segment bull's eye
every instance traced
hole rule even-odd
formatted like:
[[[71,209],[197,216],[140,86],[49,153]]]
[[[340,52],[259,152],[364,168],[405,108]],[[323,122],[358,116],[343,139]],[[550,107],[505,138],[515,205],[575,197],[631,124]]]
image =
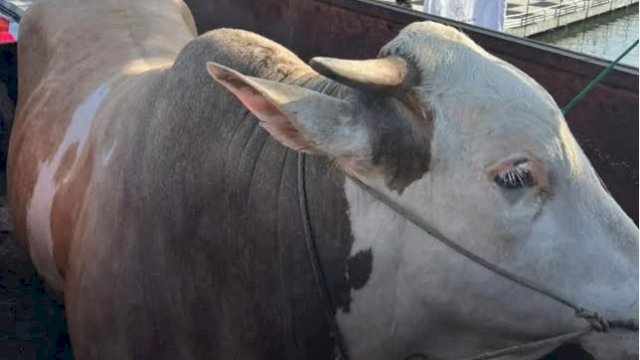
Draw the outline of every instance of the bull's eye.
[[[532,173],[532,164],[526,159],[515,161],[512,167],[497,173],[494,178],[495,183],[502,188],[508,190],[517,190],[534,186],[534,179]]]

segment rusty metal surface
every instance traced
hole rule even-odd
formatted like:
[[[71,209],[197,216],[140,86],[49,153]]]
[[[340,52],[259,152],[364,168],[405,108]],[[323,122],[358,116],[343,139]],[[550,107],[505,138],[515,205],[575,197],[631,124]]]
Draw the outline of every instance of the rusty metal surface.
[[[543,85],[560,105],[564,104],[607,64],[603,61],[584,55],[562,50],[531,41],[424,14],[376,3],[370,0],[233,0],[185,0],[192,10],[200,32],[220,27],[234,27],[254,31],[282,43],[306,60],[313,56],[328,56],[354,58],[374,57],[379,49],[405,25],[413,21],[434,20],[450,24],[461,29],[487,50],[519,67]],[[568,115],[567,120],[574,134],[614,197],[634,221],[638,220],[638,70],[620,65],[611,73]]]

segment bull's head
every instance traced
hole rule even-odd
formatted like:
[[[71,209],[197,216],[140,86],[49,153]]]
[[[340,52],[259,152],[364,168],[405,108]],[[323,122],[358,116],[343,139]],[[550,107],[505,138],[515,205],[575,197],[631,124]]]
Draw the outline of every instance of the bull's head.
[[[556,103],[542,87],[518,69],[484,51],[466,36],[449,27],[427,22],[411,24],[381,50],[379,60],[355,61],[321,58],[312,60],[312,67],[323,75],[355,89],[344,98],[336,98],[301,87],[248,77],[216,64],[209,64],[209,72],[233,93],[260,119],[262,125],[276,140],[295,150],[331,157],[346,171],[416,214],[472,252],[501,267],[540,284],[556,294],[612,319],[638,319],[638,229],[609,195],[571,133]],[[351,310],[336,315],[353,359],[398,359],[415,352],[438,358],[453,359],[582,329],[586,324],[568,307],[499,276],[451,250],[411,224],[348,180],[345,188],[354,238],[353,253],[369,248],[373,253],[373,267],[368,283],[354,292]],[[614,331],[593,333],[578,340],[598,359],[637,359],[637,332]],[[536,350],[512,355],[508,359],[534,359],[560,344],[551,344]]]

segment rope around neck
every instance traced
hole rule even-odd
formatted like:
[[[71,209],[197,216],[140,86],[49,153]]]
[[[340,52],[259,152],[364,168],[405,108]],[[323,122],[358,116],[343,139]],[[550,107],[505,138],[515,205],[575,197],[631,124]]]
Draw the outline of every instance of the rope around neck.
[[[335,317],[336,309],[331,297],[330,289],[329,289],[318,252],[315,237],[311,228],[307,197],[305,177],[305,153],[298,153],[298,183],[299,205],[303,226],[307,251],[317,287],[319,291],[325,312],[325,316],[329,325],[331,337],[335,344],[334,349],[334,360],[348,360],[348,355],[345,343]]]
[[[554,300],[574,310],[576,316],[585,320],[589,326],[585,329],[539,340],[484,353],[463,360],[482,360],[493,359],[508,354],[530,350],[544,346],[565,342],[585,335],[591,332],[606,332],[612,328],[617,328],[632,331],[638,331],[638,324],[633,320],[608,320],[597,313],[586,309],[550,291],[544,287],[518,275],[509,272],[471,252],[446,236],[417,216],[412,212],[405,209],[392,200],[355,177],[348,178],[371,196],[420,229],[464,257],[492,272],[508,280]],[[414,354],[404,360],[416,359],[420,356],[427,357],[421,354]]]
[[[539,285],[535,284],[527,279],[509,272],[474,254],[442,234],[413,213],[405,209],[378,191],[356,178],[349,176],[349,179],[371,196],[428,234],[466,258],[494,273],[506,279],[556,301],[574,310],[576,316],[583,319],[588,323],[588,327],[580,330],[484,353],[463,359],[464,360],[489,360],[513,353],[530,351],[541,347],[557,345],[583,336],[594,331],[599,332],[606,332],[611,328],[618,328],[633,331],[638,331],[638,324],[633,320],[622,321],[618,320],[608,320],[596,313],[583,308]],[[305,155],[301,153],[298,157],[298,175],[299,203],[305,236],[306,245],[316,283],[324,305],[325,313],[335,345],[335,352],[334,356],[336,360],[349,360],[345,343],[335,318],[335,307],[332,301],[330,292],[318,253],[315,238],[311,228],[308,206],[305,179]],[[421,354],[414,354],[404,358],[405,360],[427,358]]]
[[[545,296],[573,309],[578,317],[583,318],[588,321],[592,328],[597,331],[606,331],[612,327],[616,327],[629,328],[628,322],[612,321],[608,321],[594,312],[589,311],[558,295],[552,292],[540,285],[535,284],[527,279],[509,272],[499,267],[479,256],[471,252],[446,236],[436,229],[428,224],[421,218],[403,208],[399,205],[384,195],[363,182],[359,179],[349,176],[349,179],[364,190],[370,195],[405,219],[409,221],[423,231],[475,263],[509,280]],[[637,331],[637,324],[631,325],[632,329]]]

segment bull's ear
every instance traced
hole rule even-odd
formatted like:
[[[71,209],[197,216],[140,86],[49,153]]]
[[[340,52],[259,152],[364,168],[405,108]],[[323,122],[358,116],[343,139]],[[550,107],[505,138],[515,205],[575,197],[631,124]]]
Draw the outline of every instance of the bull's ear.
[[[260,121],[260,125],[270,133],[277,141],[294,150],[310,153],[323,153],[335,158],[363,156],[368,153],[369,143],[369,133],[365,124],[360,123],[353,115],[355,111],[349,103],[305,88],[247,76],[217,63],[209,62],[207,66],[210,75],[236,96]]]

